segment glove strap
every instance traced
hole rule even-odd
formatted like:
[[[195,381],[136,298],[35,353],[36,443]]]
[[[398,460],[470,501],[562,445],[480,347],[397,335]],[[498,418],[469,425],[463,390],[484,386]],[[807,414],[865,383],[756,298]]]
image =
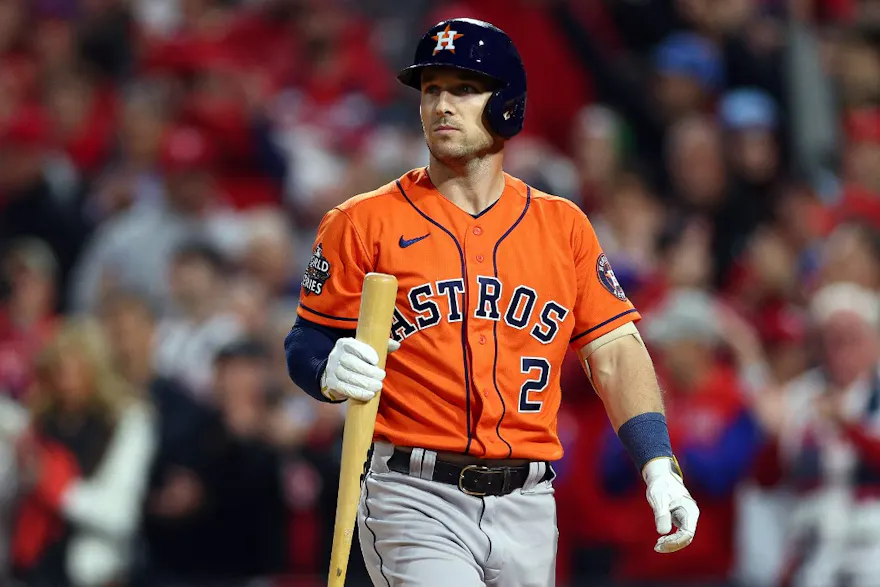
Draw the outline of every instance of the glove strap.
[[[327,385],[327,377],[326,366],[320,378],[320,391],[326,398],[332,402],[340,402],[348,399],[344,397],[339,397],[330,390]]]
[[[683,474],[676,457],[674,455],[671,457],[658,457],[649,461],[642,469],[642,477],[646,484],[663,475],[671,473],[683,482]]]

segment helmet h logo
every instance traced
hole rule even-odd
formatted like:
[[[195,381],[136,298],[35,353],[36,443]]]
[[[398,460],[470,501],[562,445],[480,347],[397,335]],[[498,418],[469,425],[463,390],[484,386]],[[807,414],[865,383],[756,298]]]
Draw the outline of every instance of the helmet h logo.
[[[465,35],[459,34],[454,30],[450,30],[452,24],[447,24],[446,28],[442,31],[440,31],[435,35],[430,38],[437,41],[437,44],[434,49],[432,55],[436,55],[440,50],[448,50],[453,53],[455,53],[454,41]]]

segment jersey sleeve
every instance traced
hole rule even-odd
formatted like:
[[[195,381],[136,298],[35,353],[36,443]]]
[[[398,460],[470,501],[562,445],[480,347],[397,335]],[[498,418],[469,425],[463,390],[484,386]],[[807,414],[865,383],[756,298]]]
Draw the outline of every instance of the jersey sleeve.
[[[640,314],[630,301],[615,276],[608,258],[602,249],[591,223],[582,213],[575,226],[572,240],[577,277],[578,291],[574,312],[575,324],[572,338],[570,342],[572,350],[577,351],[599,337],[629,322],[641,320]]]
[[[373,260],[350,217],[343,211],[335,208],[324,216],[319,226],[311,256],[302,278],[297,314],[307,320],[333,328],[356,329],[363,283],[365,275],[372,270]]]

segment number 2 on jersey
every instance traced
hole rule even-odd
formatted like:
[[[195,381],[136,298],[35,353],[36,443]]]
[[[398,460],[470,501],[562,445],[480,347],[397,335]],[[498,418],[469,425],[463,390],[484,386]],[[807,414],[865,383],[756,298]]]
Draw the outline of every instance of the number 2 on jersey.
[[[521,373],[526,374],[530,374],[537,370],[537,376],[526,380],[521,387],[519,401],[519,412],[524,413],[535,413],[540,412],[543,404],[543,401],[534,401],[529,398],[529,393],[539,393],[544,391],[548,385],[550,376],[550,364],[547,359],[539,357],[521,357]]]

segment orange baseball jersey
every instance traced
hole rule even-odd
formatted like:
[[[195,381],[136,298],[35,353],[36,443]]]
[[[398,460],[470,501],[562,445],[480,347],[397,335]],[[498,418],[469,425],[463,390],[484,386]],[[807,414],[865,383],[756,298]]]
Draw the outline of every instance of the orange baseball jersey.
[[[422,167],[377,190],[356,196],[327,213],[319,226],[312,257],[303,278],[298,315],[310,321],[334,328],[356,328],[363,277],[372,270],[397,276],[399,287],[391,334],[402,346],[388,357],[374,438],[400,445],[456,452],[487,458],[560,459],[563,451],[557,435],[557,414],[561,399],[560,371],[567,348],[577,350],[603,334],[640,317],[618,283],[586,215],[570,201],[540,192],[505,173],[505,189],[497,203],[475,217],[441,196]]]

